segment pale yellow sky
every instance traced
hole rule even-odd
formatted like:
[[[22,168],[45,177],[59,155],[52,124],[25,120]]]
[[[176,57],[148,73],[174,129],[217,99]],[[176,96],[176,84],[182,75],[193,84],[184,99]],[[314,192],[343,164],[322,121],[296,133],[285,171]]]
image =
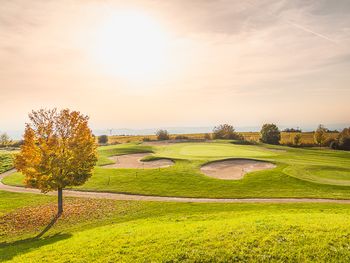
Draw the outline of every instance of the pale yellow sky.
[[[265,0],[236,1],[232,0],[122,1],[87,1],[1,0],[0,12],[0,131],[22,129],[28,112],[37,108],[68,107],[89,114],[94,128],[122,127],[139,128],[173,126],[209,126],[225,122],[238,126],[259,125],[264,122],[295,125],[322,123],[349,123],[348,104],[350,97],[350,2],[346,0],[283,1]]]

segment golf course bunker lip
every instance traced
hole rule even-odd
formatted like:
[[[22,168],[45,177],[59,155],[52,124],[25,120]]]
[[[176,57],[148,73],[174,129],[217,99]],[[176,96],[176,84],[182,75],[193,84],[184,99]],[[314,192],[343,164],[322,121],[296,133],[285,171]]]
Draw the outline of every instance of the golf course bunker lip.
[[[105,168],[133,168],[137,169],[150,168],[164,168],[172,166],[175,163],[171,160],[167,159],[161,159],[149,161],[141,161],[141,159],[152,154],[148,153],[138,153],[136,154],[131,154],[115,156],[109,157],[109,159],[116,163],[108,165],[102,166]]]
[[[255,171],[259,171],[268,169],[272,169],[277,166],[268,162],[255,160],[251,159],[225,159],[227,160],[215,161],[206,164],[201,167],[201,172],[208,176],[219,179],[228,180],[237,180],[242,179],[245,174],[251,172]]]

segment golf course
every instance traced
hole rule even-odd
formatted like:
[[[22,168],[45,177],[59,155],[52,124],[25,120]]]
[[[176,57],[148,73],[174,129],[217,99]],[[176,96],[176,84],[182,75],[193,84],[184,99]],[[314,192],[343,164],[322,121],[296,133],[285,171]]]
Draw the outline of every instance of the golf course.
[[[2,0],[0,9],[0,263],[214,263],[350,263],[350,123],[349,112],[350,90],[350,0],[249,0],[245,1],[221,0],[78,0],[56,1],[34,0]]]
[[[350,205],[345,203],[350,197],[350,152],[316,148],[296,148],[263,144],[253,145],[241,145],[233,140],[216,140],[203,142],[159,143],[130,143],[98,147],[98,161],[91,178],[82,186],[74,187],[68,191],[89,195],[83,197],[65,197],[65,214],[42,236],[35,238],[50,222],[55,214],[56,196],[30,193],[12,193],[0,189],[1,204],[0,209],[0,259],[6,261],[25,262],[29,259],[34,262],[61,262],[63,257],[66,262],[106,261],[147,262],[186,261],[190,262],[265,261],[346,261],[350,258],[349,239],[350,231],[344,223],[350,219]],[[214,178],[202,172],[202,166],[224,162],[223,169],[234,169],[238,159],[240,165],[254,161],[274,165],[264,170],[243,172],[238,178],[224,179]],[[23,187],[24,176],[17,172],[3,177],[2,184]],[[134,200],[138,196],[161,197],[160,201]],[[267,200],[263,203],[256,202],[242,203],[234,199],[247,200],[251,198]],[[97,193],[109,193],[106,198],[101,198]],[[112,194],[125,194],[121,200]],[[172,197],[192,199],[176,201]],[[296,199],[304,200],[300,203],[290,201]],[[197,201],[207,197],[209,202]],[[155,162],[150,168],[145,164]],[[121,168],[122,164],[129,168]]]
[[[166,145],[146,145],[139,143],[124,144],[99,147],[98,151],[99,155],[98,164],[95,168],[92,176],[84,185],[74,188],[78,190],[160,196],[179,197],[230,198],[317,198],[350,199],[350,153],[345,151],[338,151],[314,148],[306,149],[267,145],[238,145],[233,141],[218,141],[216,142],[184,143],[170,143]],[[207,163],[228,159],[242,159],[263,161],[275,164],[275,168],[247,173],[240,180],[224,180],[213,178],[202,173],[200,168]],[[151,154],[144,157],[145,163],[160,159],[172,160],[174,164],[168,167],[148,169],[141,166],[137,169],[127,168],[112,169],[103,167],[115,163],[110,157],[124,155],[147,152]],[[23,175],[16,173],[3,179],[5,184],[17,186],[23,186]]]

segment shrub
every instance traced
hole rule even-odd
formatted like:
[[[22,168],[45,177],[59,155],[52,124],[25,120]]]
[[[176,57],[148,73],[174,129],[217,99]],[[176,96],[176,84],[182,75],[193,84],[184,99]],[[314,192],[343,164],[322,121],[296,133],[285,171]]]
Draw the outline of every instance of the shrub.
[[[175,140],[187,140],[190,138],[184,135],[177,135],[175,138]]]
[[[335,150],[340,148],[339,147],[339,146],[337,141],[335,140],[333,140],[330,144],[329,146],[330,148]]]
[[[349,128],[342,129],[344,130],[339,134],[338,139],[338,141],[339,149],[346,150],[350,150],[350,126]]]
[[[323,126],[325,125],[320,124],[317,129],[314,133],[314,139],[315,143],[319,145],[319,146],[324,145],[325,142],[327,137],[326,138],[326,134],[328,130],[328,129]]]
[[[293,140],[294,145],[296,146],[300,146],[302,143],[302,137],[301,133],[297,133],[299,134],[296,134]]]
[[[330,147],[330,146],[333,142],[337,142],[337,139],[333,138],[326,138],[324,142],[322,144],[323,146]]]
[[[347,138],[345,139],[341,142],[339,144],[339,148],[343,150],[350,150],[350,138]]]
[[[142,141],[147,142],[151,141],[152,140],[148,137],[143,137]]]
[[[169,140],[170,137],[168,132],[167,130],[159,129],[156,133],[157,139],[160,140]]]
[[[102,135],[98,137],[98,143],[101,144],[107,144],[108,142],[108,136],[106,135]]]
[[[242,139],[242,135],[237,133],[233,127],[232,125],[227,124],[224,124],[214,127],[213,132],[213,138],[216,139],[234,139],[238,140]]]
[[[279,142],[281,138],[281,134],[279,128],[274,124],[264,124],[260,132],[261,133],[261,137],[260,140],[265,143],[271,144],[275,144],[275,145],[279,144]]]

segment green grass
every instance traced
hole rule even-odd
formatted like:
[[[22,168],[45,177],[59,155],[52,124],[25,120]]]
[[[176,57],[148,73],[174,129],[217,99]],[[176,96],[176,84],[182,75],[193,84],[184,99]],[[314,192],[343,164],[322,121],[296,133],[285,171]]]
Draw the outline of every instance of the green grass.
[[[183,143],[154,147],[137,144],[129,144],[103,147],[99,148],[99,165],[112,162],[107,157],[113,155],[129,153],[154,151],[154,157],[164,157],[174,159],[176,163],[173,167],[158,169],[106,169],[102,167],[96,167],[93,176],[82,186],[77,188],[81,190],[117,192],[137,194],[169,196],[204,197],[219,198],[282,197],[337,198],[335,199],[350,198],[350,152],[316,149],[298,149],[280,146],[256,145],[235,145],[229,142],[216,142],[212,143]],[[209,161],[228,158],[250,158],[268,161],[277,164],[277,168],[270,170],[248,173],[242,180],[230,181],[211,178],[200,173],[199,167]],[[4,179],[5,184],[22,185],[23,177],[19,173]]]
[[[350,262],[350,230],[346,222],[350,222],[350,205],[339,204],[216,204],[124,201],[114,201],[116,210],[101,218],[80,217],[73,221],[59,221],[42,237],[37,239],[33,238],[42,229],[23,231],[14,233],[0,232],[0,261],[23,262],[189,262]],[[296,149],[278,146],[268,146],[234,145],[229,142],[217,142],[213,143],[187,143],[155,147],[133,144],[99,147],[99,165],[111,163],[107,156],[140,152],[154,152],[154,158],[164,157],[174,159],[176,164],[170,168],[154,169],[106,169],[100,166],[96,167],[92,178],[79,189],[170,196],[215,197],[297,197],[350,198],[350,153],[346,152],[316,149]],[[199,172],[199,167],[209,161],[233,157],[259,159],[277,163],[276,169],[247,174],[241,181],[225,181],[207,177]],[[23,207],[35,207],[43,204],[56,203],[56,197],[41,195],[0,192],[0,218]],[[19,172],[4,179],[5,183],[22,185],[23,177]]]
[[[0,261],[23,262],[163,262],[266,262],[348,262],[350,258],[350,230],[346,224],[350,219],[350,206],[338,204],[205,204],[115,201],[116,211],[106,218],[95,220],[78,220],[72,224],[63,224],[59,222],[40,239],[32,239],[36,232],[0,237]],[[18,207],[36,204],[39,200],[33,195],[21,194],[28,204],[18,203],[13,205]],[[0,192],[0,199],[5,202],[17,202],[16,194]],[[43,195],[38,197],[45,199],[39,202],[48,202]]]
[[[213,160],[232,157],[239,157],[259,158],[275,156],[279,154],[267,148],[259,146],[243,145],[234,145],[228,142],[216,142],[214,143],[181,143],[165,146],[158,147],[156,154],[160,156],[172,158],[186,159],[193,160]]]
[[[13,152],[6,151],[0,150],[0,173],[4,172],[12,168],[13,166]]]
[[[0,191],[0,216],[1,216],[6,213],[10,212],[20,207],[33,206],[40,204],[46,203],[55,199],[55,197],[49,196],[45,196],[33,194],[29,194],[15,193]]]

